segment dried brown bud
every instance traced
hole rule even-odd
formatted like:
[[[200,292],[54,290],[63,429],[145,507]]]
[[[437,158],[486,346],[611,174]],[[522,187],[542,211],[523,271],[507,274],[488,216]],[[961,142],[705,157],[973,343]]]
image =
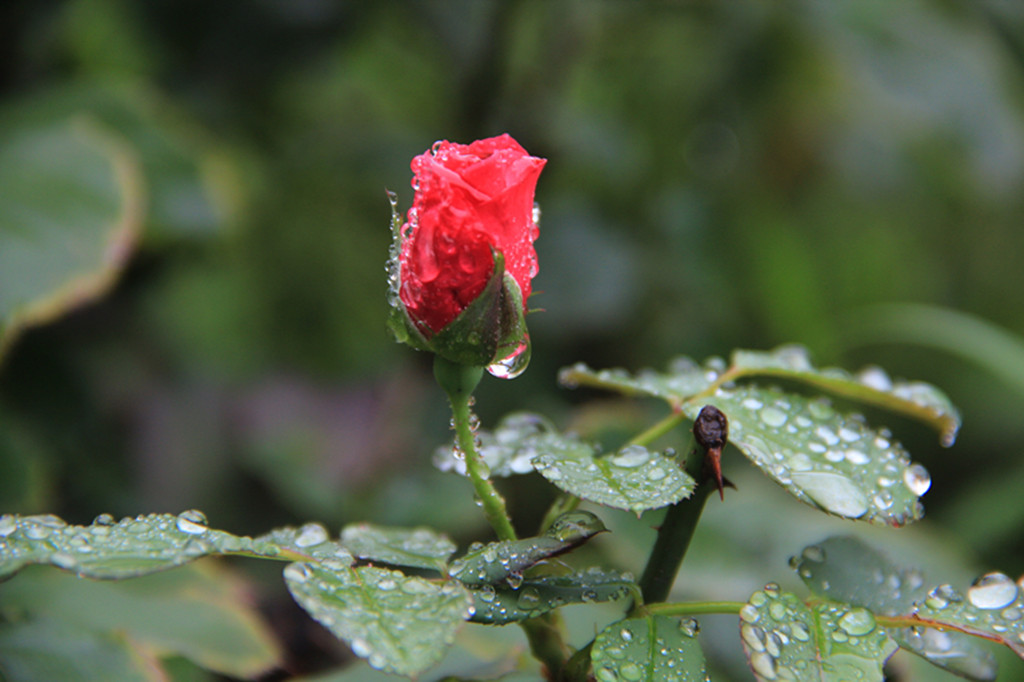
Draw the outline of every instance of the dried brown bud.
[[[722,451],[728,439],[728,422],[726,417],[719,409],[712,405],[706,405],[701,410],[693,426],[693,432],[697,443],[705,450],[715,450]]]

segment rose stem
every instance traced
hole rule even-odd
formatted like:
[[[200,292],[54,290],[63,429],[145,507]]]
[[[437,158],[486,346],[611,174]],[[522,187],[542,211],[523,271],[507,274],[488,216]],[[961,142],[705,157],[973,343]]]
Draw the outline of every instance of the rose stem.
[[[509,518],[504,500],[481,470],[482,461],[476,447],[475,438],[471,422],[471,394],[482,377],[483,368],[459,365],[435,355],[434,370],[435,378],[447,395],[452,409],[457,445],[464,455],[468,473],[477,496],[481,500],[485,516],[501,541],[516,540],[517,536]],[[543,616],[519,622],[529,642],[532,655],[548,669],[549,679],[556,680],[562,675],[567,652],[557,619]]]
[[[477,450],[472,424],[470,404],[472,393],[482,376],[483,368],[455,364],[439,356],[435,356],[434,368],[435,378],[447,395],[451,406],[457,446],[463,455],[468,473],[476,494],[481,503],[485,516],[500,540],[504,541],[518,539],[506,509],[505,502],[490,480],[481,470],[482,460]]]
[[[709,405],[703,409],[694,424],[694,437],[699,448],[693,448],[687,458],[684,469],[698,484],[696,490],[689,498],[669,507],[663,520],[643,574],[639,582],[645,603],[664,602],[668,596],[691,540],[709,494],[715,487],[706,476],[706,459],[710,450],[721,451],[725,444],[727,429],[724,414]]]

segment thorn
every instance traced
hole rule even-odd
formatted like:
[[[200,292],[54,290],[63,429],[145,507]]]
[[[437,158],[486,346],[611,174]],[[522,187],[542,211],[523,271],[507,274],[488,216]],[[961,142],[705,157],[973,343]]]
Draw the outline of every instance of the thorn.
[[[701,410],[694,424],[693,431],[696,442],[705,451],[704,468],[705,472],[714,479],[721,498],[724,502],[724,489],[726,482],[722,475],[721,468],[721,453],[727,442],[728,432],[728,422],[726,416],[717,408],[712,405],[706,405]]]

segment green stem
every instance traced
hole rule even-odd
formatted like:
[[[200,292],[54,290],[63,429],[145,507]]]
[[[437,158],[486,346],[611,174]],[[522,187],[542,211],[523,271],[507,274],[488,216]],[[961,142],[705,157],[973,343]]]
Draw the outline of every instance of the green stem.
[[[451,406],[457,445],[464,457],[467,471],[477,497],[481,502],[485,516],[501,541],[516,540],[517,536],[509,518],[504,500],[484,471],[483,461],[477,450],[472,423],[471,396],[482,375],[482,368],[458,365],[435,355],[434,373],[438,382],[447,394]]]
[[[708,496],[716,488],[709,482],[703,479],[703,454],[694,449],[688,457],[685,468],[688,474],[698,482],[696,490],[689,498],[669,507],[661,525],[658,534],[639,584],[646,604],[652,604],[665,601],[690,543]]]
[[[554,501],[549,508],[542,520],[538,533],[540,535],[546,532],[552,525],[557,518],[564,514],[575,510],[581,502],[580,497],[562,492]]]
[[[740,610],[745,604],[744,602],[721,601],[719,602],[660,603],[647,605],[642,609],[647,613],[653,615],[678,616],[687,616],[713,614],[738,614]]]
[[[674,410],[672,413],[633,438],[625,446],[636,445],[647,446],[673,430],[689,418],[680,410]]]
[[[543,664],[547,671],[547,679],[554,681],[563,679],[568,651],[563,639],[560,618],[554,612],[520,622],[520,626],[526,635],[532,655]]]
[[[505,502],[484,471],[484,463],[477,450],[472,423],[471,406],[472,393],[482,377],[483,368],[460,365],[449,361],[439,356],[435,356],[434,369],[435,378],[447,395],[451,406],[457,446],[464,455],[468,474],[478,498],[481,502],[485,516],[500,540],[505,541],[517,540],[517,536],[507,512]],[[520,626],[526,635],[532,655],[546,667],[551,680],[558,680],[562,676],[568,652],[561,630],[560,620],[553,614],[546,615],[520,622]]]

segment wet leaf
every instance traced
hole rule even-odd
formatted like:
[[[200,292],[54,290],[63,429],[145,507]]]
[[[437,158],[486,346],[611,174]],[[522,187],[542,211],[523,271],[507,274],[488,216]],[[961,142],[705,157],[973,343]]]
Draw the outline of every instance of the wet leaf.
[[[660,398],[677,408],[705,393],[709,393],[716,382],[726,384],[759,376],[780,378],[807,384],[833,394],[911,416],[930,424],[941,432],[943,445],[949,446],[954,442],[960,425],[959,413],[943,393],[927,383],[891,379],[880,367],[867,367],[856,375],[838,368],[817,369],[811,363],[806,348],[789,344],[770,351],[738,350],[734,352],[729,367],[721,358],[713,357],[700,366],[688,357],[680,357],[673,361],[666,372],[645,369],[633,374],[621,369],[595,370],[581,364],[563,369],[559,374],[560,382],[567,387],[586,386],[615,390],[628,395],[643,395]]]
[[[612,623],[596,636],[591,656],[595,679],[599,682],[658,682],[664,680],[683,682],[703,682],[708,679],[703,653],[696,638],[697,622],[689,618],[681,623],[679,619],[663,616],[649,616],[644,618],[633,618]]]
[[[562,369],[559,374],[559,382],[564,386],[572,388],[583,386],[613,390],[628,395],[640,395],[660,398],[677,407],[689,398],[708,389],[724,369],[724,362],[719,358],[712,358],[702,367],[687,357],[679,357],[671,362],[666,372],[644,369],[634,374],[620,368],[600,370],[594,370],[581,363]]]
[[[439,583],[416,577],[408,577],[399,572],[370,566],[353,568],[340,565],[305,563],[292,563],[284,571],[288,587],[296,601],[314,618],[347,643],[356,655],[367,660],[372,668],[413,677],[438,662],[454,639],[457,628],[472,614],[473,601],[464,587],[453,581]]]
[[[540,561],[554,557],[572,550],[606,529],[598,517],[586,511],[573,511],[558,517],[547,531],[541,536],[511,541],[503,541],[471,546],[467,553],[453,562],[449,570],[450,575],[467,585],[493,584],[503,582],[517,583],[522,581],[522,572]]]
[[[877,624],[872,614],[866,609],[833,602],[824,602],[808,606],[792,594],[780,592],[777,586],[770,585],[754,593],[740,612],[740,632],[744,650],[757,680],[777,680],[839,682],[846,680],[883,682],[882,665],[898,648],[885,629]]]
[[[248,602],[248,587],[230,573],[208,562],[121,582],[82,580],[55,570],[26,570],[16,581],[0,585],[0,603],[4,608],[56,620],[102,637],[123,633],[133,642],[162,657],[180,655],[207,669],[235,678],[253,678],[276,666],[281,657],[274,635]]]
[[[154,661],[147,658],[122,635],[107,633],[101,634],[52,619],[40,618],[28,621],[0,623],[0,668],[5,682],[37,682],[41,680],[59,680],[63,682],[92,682],[99,680],[114,682],[157,682],[166,679]]]
[[[442,570],[447,564],[447,560],[457,548],[448,537],[427,528],[408,529],[383,527],[365,523],[347,525],[342,532],[341,541],[345,548],[358,558],[400,566]]]
[[[240,538],[245,552],[263,556],[277,557],[285,553],[292,558],[305,558],[315,560],[339,560],[349,563],[353,560],[352,554],[339,542],[331,539],[328,531],[321,523],[311,522],[298,527],[281,527],[254,539]]]
[[[256,539],[209,528],[205,515],[195,510],[188,510],[178,515],[158,514],[124,518],[119,521],[103,514],[90,526],[70,525],[55,515],[20,516],[0,515],[0,578],[7,577],[29,564],[50,564],[81,576],[102,579],[117,579],[135,577],[179,566],[204,556],[230,554],[296,559],[301,558],[344,560],[351,563],[352,557],[336,543],[327,541],[326,531],[318,524],[310,524],[298,529],[281,529]],[[318,530],[308,530],[315,525]]]
[[[558,488],[582,499],[614,508],[627,510],[636,513],[671,505],[689,496],[695,488],[695,481],[681,469],[679,460],[670,455],[650,450],[635,444],[609,456],[595,457],[591,454],[565,452],[558,454],[544,454],[534,458],[534,465],[539,473]]]
[[[639,589],[632,575],[596,568],[561,576],[543,576],[516,582],[514,587],[506,583],[470,585],[470,592],[474,600],[474,612],[471,621],[481,623],[500,625],[532,618],[568,604],[606,602],[637,595]]]
[[[827,401],[753,386],[744,386],[729,390],[722,389],[700,405],[690,405],[685,408],[687,415],[694,419],[704,403],[715,405],[728,417],[729,441],[769,476],[800,500],[837,516],[897,526],[919,519],[924,513],[918,498],[930,488],[930,475],[921,465],[911,463],[905,449],[886,432],[870,429],[859,416],[848,416],[835,411]]]
[[[806,548],[790,562],[807,586],[817,595],[869,609],[877,615],[896,616],[911,613],[917,603],[924,602],[929,592],[923,573],[919,569],[898,567],[881,553],[855,537],[833,537]],[[921,629],[913,632],[910,628],[891,628],[890,633],[900,646],[917,654],[935,665],[972,679],[992,680],[998,672],[993,654],[972,638],[960,633]]]
[[[876,366],[866,367],[855,375],[840,368],[815,368],[812,364],[807,350],[801,346],[787,345],[767,352],[739,350],[732,355],[732,366],[745,376],[750,375],[772,376],[797,381],[814,386],[833,394],[914,417],[932,425],[942,434],[943,445],[953,445],[961,423],[960,415],[947,396],[932,385],[916,381],[894,380],[882,369]]]
[[[0,143],[0,356],[23,328],[55,319],[67,311],[102,295],[113,283],[127,261],[138,238],[142,216],[142,193],[138,166],[126,147],[109,134],[83,120],[55,124],[44,128],[8,132]]]
[[[521,412],[508,415],[501,420],[493,431],[482,429],[478,431],[479,452],[492,477],[503,477],[534,472],[533,459],[543,454],[566,457],[581,458],[594,454],[594,448],[573,436],[560,434],[551,422],[537,414]],[[434,465],[442,471],[454,471],[464,476],[468,475],[464,460],[456,457],[451,445],[437,449],[434,458]]]

